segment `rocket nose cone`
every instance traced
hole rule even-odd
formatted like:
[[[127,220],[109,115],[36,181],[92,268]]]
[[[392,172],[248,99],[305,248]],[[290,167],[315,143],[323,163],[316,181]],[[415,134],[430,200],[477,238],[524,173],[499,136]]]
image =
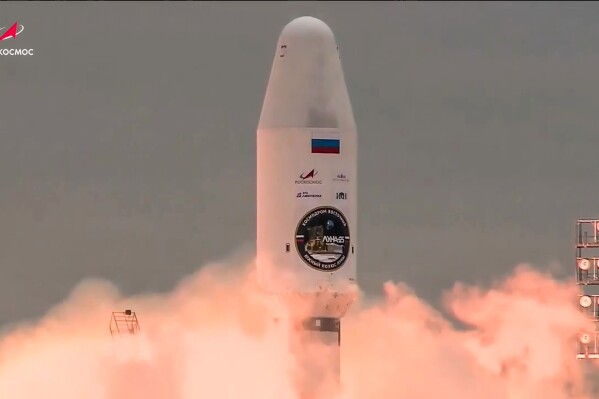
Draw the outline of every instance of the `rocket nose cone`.
[[[334,34],[327,24],[320,20],[309,16],[304,16],[295,19],[288,23],[283,29],[278,40],[285,39],[290,39],[303,37],[306,38],[316,38],[327,39],[333,42],[335,42]]]
[[[278,128],[331,128],[354,127],[353,117],[342,69],[335,37],[328,25],[316,18],[305,16],[293,20],[284,27],[280,34],[277,45],[277,50],[271,71],[259,124],[259,129]]]

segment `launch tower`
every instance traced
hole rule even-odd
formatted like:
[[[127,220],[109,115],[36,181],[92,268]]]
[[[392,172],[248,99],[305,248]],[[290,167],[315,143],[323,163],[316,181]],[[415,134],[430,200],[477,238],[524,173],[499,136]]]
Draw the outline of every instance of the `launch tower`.
[[[580,290],[577,300],[578,307],[587,317],[593,321],[594,328],[590,331],[581,331],[579,334],[577,356],[578,359],[599,359],[599,247],[599,219],[581,219],[576,221],[576,280]]]

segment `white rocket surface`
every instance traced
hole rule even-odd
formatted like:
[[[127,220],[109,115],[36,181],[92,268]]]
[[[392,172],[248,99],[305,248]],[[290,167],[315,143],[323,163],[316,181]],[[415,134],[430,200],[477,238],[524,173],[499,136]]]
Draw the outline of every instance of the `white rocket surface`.
[[[333,355],[327,366],[330,372],[339,375],[340,321],[354,300],[356,293],[357,216],[357,132],[336,42],[332,31],[323,21],[310,17],[300,17],[285,26],[279,37],[257,132],[257,265],[260,282],[263,288],[283,311],[299,336],[299,345],[307,345],[315,340],[328,347]],[[311,362],[305,358],[300,362]]]

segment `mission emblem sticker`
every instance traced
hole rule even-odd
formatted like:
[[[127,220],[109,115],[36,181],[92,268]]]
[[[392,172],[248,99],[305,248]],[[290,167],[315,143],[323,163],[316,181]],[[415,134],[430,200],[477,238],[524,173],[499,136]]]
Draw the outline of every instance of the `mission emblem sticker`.
[[[299,254],[306,263],[313,268],[323,271],[333,271],[341,268],[346,261],[350,246],[350,235],[348,223],[344,215],[338,210],[332,207],[318,207],[307,213],[300,221],[296,230],[296,246]]]

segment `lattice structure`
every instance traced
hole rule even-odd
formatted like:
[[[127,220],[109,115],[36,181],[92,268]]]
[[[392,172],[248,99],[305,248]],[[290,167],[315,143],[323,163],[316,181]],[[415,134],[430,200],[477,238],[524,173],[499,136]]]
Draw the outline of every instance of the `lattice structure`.
[[[599,359],[599,219],[582,219],[577,221],[576,230],[576,261],[575,265],[576,271],[577,283],[580,289],[578,297],[578,307],[589,319],[593,321],[594,329],[591,331],[584,331],[579,333],[577,356],[578,359]]]
[[[129,335],[133,335],[137,334],[140,330],[140,328],[136,313],[130,310],[126,310],[123,312],[112,312],[112,315],[110,323],[110,330],[111,336]]]

